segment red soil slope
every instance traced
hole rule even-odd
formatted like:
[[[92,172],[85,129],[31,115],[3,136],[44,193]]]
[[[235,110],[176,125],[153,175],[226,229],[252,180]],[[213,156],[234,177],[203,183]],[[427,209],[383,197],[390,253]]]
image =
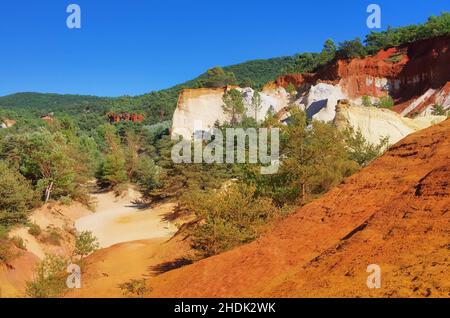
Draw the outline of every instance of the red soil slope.
[[[440,124],[412,135],[395,145],[383,156],[320,199],[309,204],[278,224],[271,232],[250,244],[231,251],[161,275],[149,281],[153,290],[148,297],[255,297],[264,296],[299,297],[337,296],[354,297],[450,297],[450,119]],[[382,285],[380,289],[369,289],[366,284],[367,276],[366,269],[369,264],[378,264],[382,271]]]

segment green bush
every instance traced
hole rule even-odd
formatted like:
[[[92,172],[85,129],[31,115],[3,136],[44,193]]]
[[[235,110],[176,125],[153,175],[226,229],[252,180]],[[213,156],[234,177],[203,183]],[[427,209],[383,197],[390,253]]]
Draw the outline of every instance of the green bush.
[[[10,261],[14,256],[14,255],[11,249],[12,245],[11,242],[8,237],[8,233],[6,228],[0,225],[0,263],[6,263]]]
[[[388,95],[380,98],[376,105],[377,107],[382,108],[390,109],[391,108],[395,105],[395,103],[392,97]]]
[[[360,129],[356,130],[352,127],[346,129],[344,133],[345,143],[347,147],[350,159],[355,161],[362,167],[366,166],[375,159],[382,155],[388,147],[389,143],[389,137],[381,138],[379,143],[376,145],[370,143],[366,140],[362,134]]]
[[[242,184],[231,184],[224,189],[205,193],[191,193],[187,207],[190,211],[194,211],[196,216],[196,224],[188,230],[192,238],[192,247],[198,251],[201,256],[206,257],[220,253],[242,244],[247,243],[255,239],[267,222],[276,217],[279,211],[272,203],[270,199],[255,196],[255,187]]]
[[[15,236],[11,238],[11,242],[18,248],[22,250],[26,250],[26,247],[24,241],[21,237],[17,236]]]
[[[59,297],[67,288],[66,282],[67,276],[66,269],[69,263],[67,260],[60,256],[52,255],[46,255],[45,257],[38,266],[35,271],[33,280],[26,283],[26,293],[29,297],[36,298],[52,298]]]
[[[33,236],[35,237],[39,237],[37,236],[41,235],[42,231],[41,227],[38,224],[34,223],[30,223],[29,226],[28,233]]]
[[[121,289],[124,295],[130,297],[144,297],[145,294],[151,291],[151,287],[147,287],[146,280],[144,279],[136,280],[138,279],[133,279],[129,281],[119,285],[119,289]]]
[[[372,101],[370,97],[371,96],[365,95],[363,96],[362,97],[362,105],[366,107],[370,107],[373,106]]]
[[[62,236],[61,235],[56,228],[49,228],[47,232],[42,239],[42,241],[48,243],[52,245],[59,246],[61,245]]]
[[[60,202],[64,205],[68,206],[73,202],[71,197],[69,196],[71,195],[68,195],[60,197],[59,202]]]
[[[432,108],[432,115],[439,116],[446,116],[447,114],[447,113],[443,106],[438,104],[435,104]]]

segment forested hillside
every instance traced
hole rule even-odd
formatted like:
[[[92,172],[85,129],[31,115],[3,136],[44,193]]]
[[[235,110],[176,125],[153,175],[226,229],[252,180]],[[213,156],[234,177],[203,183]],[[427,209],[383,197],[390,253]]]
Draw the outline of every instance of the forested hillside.
[[[389,28],[385,31],[369,33],[363,42],[359,38],[335,44],[331,39],[326,40],[322,51],[318,53],[302,53],[294,56],[250,61],[222,68],[218,67],[211,69],[194,79],[170,88],[134,97],[126,96],[115,98],[88,96],[28,93],[21,93],[0,97],[0,118],[7,117],[31,121],[37,117],[53,112],[56,117],[68,115],[84,130],[92,129],[105,120],[106,113],[110,111],[117,112],[139,112],[145,116],[144,124],[152,124],[170,119],[176,106],[178,94],[184,88],[214,87],[232,84],[257,88],[261,88],[264,84],[282,74],[311,72],[315,71],[320,67],[337,59],[361,57],[376,53],[378,50],[407,43],[450,33],[450,14],[445,12],[438,16],[431,16],[426,23],[396,28]]]

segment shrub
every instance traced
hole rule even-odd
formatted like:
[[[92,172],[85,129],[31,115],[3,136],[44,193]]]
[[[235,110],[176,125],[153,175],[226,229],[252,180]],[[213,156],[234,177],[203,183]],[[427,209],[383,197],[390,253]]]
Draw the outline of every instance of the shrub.
[[[70,195],[66,195],[68,196],[64,196],[60,197],[59,201],[64,205],[68,206],[69,205],[72,203],[72,199],[71,199]]]
[[[12,259],[14,255],[11,249],[11,242],[8,238],[7,229],[1,226],[0,227],[0,262],[2,263],[6,263]]]
[[[279,211],[272,203],[270,199],[255,196],[255,187],[242,184],[231,184],[226,189],[204,193],[191,194],[190,200],[186,205],[189,210],[195,212],[196,218],[196,224],[188,230],[192,237],[192,246],[199,252],[201,256],[208,257],[228,250],[242,244],[247,243],[255,239],[268,221],[276,216]]]
[[[432,115],[439,116],[444,116],[446,115],[446,111],[442,105],[436,104],[432,107]]]
[[[67,289],[66,282],[67,274],[66,269],[69,262],[60,256],[52,255],[46,255],[45,257],[36,269],[33,280],[26,283],[26,293],[29,297],[36,298],[54,298],[59,296]]]
[[[388,95],[386,96],[381,97],[376,105],[377,107],[382,108],[390,109],[391,108],[395,105],[395,103],[392,97]]]
[[[401,61],[405,56],[402,52],[398,52],[391,55],[391,56],[384,60],[387,62],[395,64]]]
[[[147,293],[151,291],[151,288],[147,287],[146,284],[146,280],[144,279],[139,280],[133,279],[129,281],[121,284],[119,286],[125,296],[129,296],[132,297],[136,296],[138,297],[142,297]]]
[[[60,233],[54,228],[50,228],[47,233],[42,240],[44,242],[51,244],[51,245],[60,246],[61,244],[62,237]]]
[[[345,139],[345,143],[347,147],[350,159],[356,161],[359,165],[363,167],[367,165],[372,161],[382,155],[385,150],[387,149],[389,141],[389,137],[381,138],[379,144],[377,145],[372,144],[367,141],[362,134],[360,129],[356,130],[350,126],[344,133]]]
[[[39,225],[35,223],[31,223],[29,226],[28,233],[33,236],[36,237],[38,237],[42,232],[42,230]]]
[[[367,95],[363,95],[365,96],[362,96],[362,105],[366,107],[370,107],[373,106],[371,98]]]
[[[133,178],[135,182],[139,185],[140,189],[144,196],[148,196],[153,190],[160,186],[160,181],[159,176],[160,178],[161,169],[155,163],[151,158],[145,155],[139,155],[139,161],[138,166],[134,174]]]
[[[26,250],[26,247],[24,241],[21,237],[17,236],[15,236],[11,238],[11,242],[18,248],[22,250]]]

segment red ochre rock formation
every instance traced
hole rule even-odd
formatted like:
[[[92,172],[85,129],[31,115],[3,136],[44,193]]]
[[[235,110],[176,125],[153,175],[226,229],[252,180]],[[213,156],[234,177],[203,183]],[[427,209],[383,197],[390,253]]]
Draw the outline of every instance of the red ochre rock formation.
[[[107,115],[111,123],[116,123],[124,121],[124,122],[128,122],[130,121],[135,123],[139,123],[143,122],[144,118],[145,117],[141,114],[131,113],[122,113],[118,114],[112,113],[108,113]]]
[[[299,209],[296,213],[274,225],[272,229],[256,241],[230,251],[166,273],[151,279],[149,283],[153,289],[147,296],[154,297],[448,297],[450,293],[450,166],[450,119],[442,123],[411,135],[391,147],[387,153],[322,197]],[[369,289],[366,284],[368,276],[367,266],[375,263],[381,267],[381,289]]]
[[[268,84],[286,87],[291,83],[300,88],[304,85],[314,85],[319,82],[324,82],[340,85],[349,98],[355,99],[365,95],[376,97],[384,96],[388,94],[393,97],[400,106],[394,109],[400,113],[407,107],[410,101],[424,94],[430,89],[436,90],[436,94],[442,93],[441,89],[450,81],[450,35],[415,42],[379,51],[376,55],[360,59],[339,60],[323,67],[316,74],[292,74],[279,77],[274,83]],[[424,102],[425,107],[433,103],[433,99]]]

